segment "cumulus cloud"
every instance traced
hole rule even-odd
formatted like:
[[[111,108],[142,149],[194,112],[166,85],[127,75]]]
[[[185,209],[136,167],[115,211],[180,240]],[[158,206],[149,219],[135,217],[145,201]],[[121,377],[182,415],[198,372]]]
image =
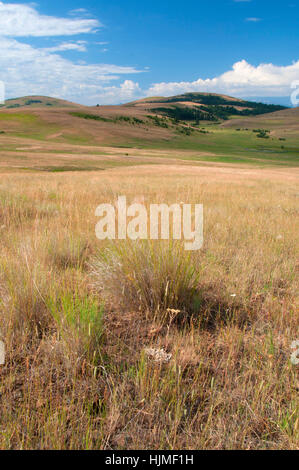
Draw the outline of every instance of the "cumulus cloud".
[[[118,86],[111,86],[109,82],[119,80],[121,76],[139,73],[135,68],[110,64],[87,64],[82,61],[76,63],[61,56],[59,52],[71,51],[86,52],[88,42],[83,40],[71,41],[65,41],[51,47],[42,48],[27,44],[14,38],[22,37],[69,36],[81,33],[93,33],[101,24],[97,19],[59,18],[51,16],[40,15],[34,5],[14,4],[5,4],[0,1],[0,85],[2,80],[6,87],[6,98],[27,95],[45,95],[68,99],[85,104],[94,104],[96,99],[102,102],[117,102],[129,99],[140,92],[139,85],[130,80],[126,80]],[[84,8],[71,11],[70,15],[84,16],[88,13]],[[103,40],[100,45],[107,44]]]
[[[290,94],[290,89],[292,82],[299,78],[299,60],[288,66],[278,66],[271,64],[262,64],[255,66],[249,64],[245,59],[234,64],[232,69],[217,77],[205,79],[201,79],[191,82],[164,82],[154,84],[147,92],[149,96],[169,96],[181,93],[198,91],[220,93],[238,96],[240,97],[245,96],[259,96],[263,97],[270,96],[286,96]]]
[[[91,33],[97,30],[101,25],[97,19],[67,18],[59,18],[51,16],[40,15],[33,6],[22,4],[5,4],[0,1],[0,36],[23,37],[62,36],[66,36],[83,33]]]
[[[222,93],[242,97],[286,96],[290,94],[291,83],[299,79],[299,61],[287,66],[278,66],[271,64],[262,64],[254,66],[243,60],[234,64],[231,70],[215,77],[193,81],[155,83],[148,89],[142,89],[139,84],[127,78],[128,75],[139,73],[134,67],[105,64],[89,64],[71,61],[59,54],[59,52],[76,51],[85,53],[88,43],[82,40],[62,41],[51,47],[37,47],[20,41],[19,37],[40,37],[69,36],[84,33],[92,33],[102,25],[97,19],[86,18],[87,10],[79,9],[70,12],[73,18],[59,18],[51,16],[40,15],[33,5],[4,3],[0,1],[0,87],[1,80],[5,83],[7,97],[30,95],[47,95],[72,100],[84,104],[115,104],[147,96],[169,96],[190,91]],[[105,41],[92,44],[106,45]]]
[[[110,104],[115,104],[132,101],[136,99],[140,98],[144,96],[144,91],[140,88],[139,84],[131,80],[126,80],[119,86],[107,86],[100,89],[95,90],[96,92],[89,97],[93,103]]]
[[[2,53],[0,56],[0,78],[6,85],[7,96],[12,97],[26,95],[49,95],[57,97],[76,100],[87,103],[90,99],[90,95],[94,95],[97,90],[102,93],[106,85],[112,80],[117,80],[123,75],[138,73],[138,70],[131,67],[125,67],[108,64],[78,64],[46,50],[35,48],[30,45],[22,43],[14,39],[8,38],[0,38],[0,49]],[[123,86],[123,92],[133,87],[128,83]],[[108,86],[108,94],[111,90]]]

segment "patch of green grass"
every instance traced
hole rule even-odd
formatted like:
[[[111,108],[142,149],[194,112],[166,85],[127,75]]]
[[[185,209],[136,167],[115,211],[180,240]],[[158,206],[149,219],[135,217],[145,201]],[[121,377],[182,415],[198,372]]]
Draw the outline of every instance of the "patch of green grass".
[[[36,123],[38,119],[37,117],[31,114],[23,113],[11,113],[13,114],[7,113],[0,113],[0,121],[15,121],[24,123],[28,124],[29,123]]]
[[[104,309],[103,304],[99,304],[94,298],[90,298],[86,296],[82,298],[78,294],[64,293],[56,299],[52,298],[48,299],[48,307],[58,327],[60,333],[67,343],[72,343],[73,341],[80,342],[80,348],[83,354],[87,356],[90,360],[97,360],[99,356],[100,352],[101,339],[103,334],[103,319]]]
[[[139,161],[135,160],[109,160],[101,160],[100,163],[101,166],[94,165],[95,162],[85,162],[84,167],[81,160],[77,166],[75,161],[68,165],[53,165],[41,166],[23,167],[17,169],[19,170],[34,172],[62,173],[67,172],[83,172],[98,171],[102,171],[114,168],[123,167],[148,165],[150,164],[154,164],[154,162],[143,162],[141,158]]]
[[[281,142],[278,138],[270,138],[264,143],[255,133],[248,131],[222,128],[217,125],[209,126],[209,133],[207,134],[196,132],[189,136],[178,136],[168,140],[150,141],[136,139],[133,141],[128,142],[128,146],[149,149],[161,149],[186,150],[204,152],[215,154],[210,156],[198,156],[182,154],[176,158],[187,160],[192,160],[211,161],[233,163],[242,163],[258,165],[276,165],[299,166],[299,153],[298,144],[295,138],[292,142],[289,138],[287,144],[282,149]]]
[[[95,166],[94,167],[84,166],[78,167],[80,166],[68,166],[64,165],[66,166],[53,166],[39,167],[35,167],[35,170],[48,172],[55,173],[63,172],[78,171],[99,171],[104,169]]]
[[[120,115],[115,117],[106,118],[102,116],[87,113],[77,112],[70,112],[69,114],[72,116],[89,120],[93,120],[98,121],[110,123],[118,123],[123,122],[134,125],[137,124],[142,124],[146,123],[144,121],[140,119],[135,117],[125,116]]]
[[[81,145],[90,145],[91,141],[92,140],[90,136],[79,135],[71,134],[62,134],[64,135],[60,136],[60,139],[67,142],[67,143]]]

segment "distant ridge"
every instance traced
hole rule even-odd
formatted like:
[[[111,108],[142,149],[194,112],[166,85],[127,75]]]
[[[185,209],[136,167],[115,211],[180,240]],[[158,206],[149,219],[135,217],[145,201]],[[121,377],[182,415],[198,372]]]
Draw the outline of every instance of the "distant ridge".
[[[226,120],[233,116],[254,116],[288,109],[284,106],[267,104],[244,100],[225,95],[212,93],[197,93],[187,93],[170,97],[157,97],[147,98],[131,102],[126,105],[141,108],[145,108],[157,114],[161,114],[177,120],[192,121],[206,120],[211,121]]]
[[[34,96],[28,96],[10,99],[5,101],[4,105],[0,105],[0,109],[11,109],[25,107],[35,108],[46,107],[76,107],[81,105],[74,103],[62,99],[44,96],[32,95]]]
[[[136,100],[127,104],[136,104],[144,102],[164,102],[183,101],[189,98],[190,101],[197,102],[201,102],[207,97],[213,96],[218,97],[226,101],[235,101],[244,102],[244,100],[232,97],[227,95],[221,94],[201,92],[189,92],[184,94],[167,97],[158,96],[148,97],[138,100]]]

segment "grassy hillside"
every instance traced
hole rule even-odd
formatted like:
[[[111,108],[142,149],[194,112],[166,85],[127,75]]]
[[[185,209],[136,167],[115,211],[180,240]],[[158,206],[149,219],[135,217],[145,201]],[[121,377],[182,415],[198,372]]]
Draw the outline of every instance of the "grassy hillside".
[[[9,109],[14,109],[26,107],[34,108],[45,107],[67,107],[80,106],[73,103],[69,102],[65,100],[58,99],[50,97],[40,96],[28,96],[12,99],[6,100],[4,104],[0,106],[0,108]]]
[[[287,108],[277,105],[269,105],[262,103],[247,101],[223,95],[203,93],[186,93],[184,94],[165,98],[157,97],[133,102],[130,106],[147,108],[156,113],[165,115],[176,120],[195,121],[205,120],[206,121],[218,121],[219,119],[226,120],[233,116],[253,116],[282,110]]]
[[[253,129],[258,128],[271,129],[273,135],[286,136],[292,137],[292,134],[295,138],[298,134],[299,128],[299,107],[296,108],[288,109],[264,115],[253,117],[248,117],[240,119],[236,118],[232,120],[223,123],[222,126],[224,128],[240,128],[238,127]]]
[[[196,162],[202,161],[251,164],[262,166],[267,165],[299,165],[299,129],[298,110],[292,109],[252,117],[244,116],[217,123],[210,121],[195,122],[179,120],[157,114],[139,102],[135,105],[87,107],[53,100],[53,106],[46,105],[48,98],[41,98],[28,105],[28,99],[19,100],[19,108],[1,108],[0,113],[0,145],[2,157],[7,157],[10,162],[14,157],[15,163],[25,162],[29,149],[33,147],[35,154],[45,152],[55,143],[56,153],[68,146],[68,150],[71,154],[102,153],[106,147],[122,149],[123,153],[139,158],[141,152],[156,151],[171,152],[173,158]],[[147,99],[142,103],[148,103]]]

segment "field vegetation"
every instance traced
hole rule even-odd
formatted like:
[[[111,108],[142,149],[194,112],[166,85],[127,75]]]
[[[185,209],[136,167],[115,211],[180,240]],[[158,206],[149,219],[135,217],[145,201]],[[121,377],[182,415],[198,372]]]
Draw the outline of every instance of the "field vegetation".
[[[1,173],[0,213],[1,219],[1,332],[7,349],[6,364],[0,368],[1,381],[0,448],[5,449],[193,449],[295,449],[298,445],[298,370],[290,361],[290,345],[298,335],[298,169],[255,170],[236,167],[167,164],[112,169],[101,172],[69,172],[64,174],[11,172]],[[176,246],[165,242],[140,243],[100,242],[95,237],[95,208],[102,202],[114,202],[118,194],[126,194],[129,201],[175,202],[179,193],[181,201],[205,204],[205,240],[203,249],[188,255],[178,241]]]
[[[15,101],[22,108],[0,110],[0,334],[6,349],[6,363],[0,366],[0,449],[297,449],[299,441],[298,367],[291,362],[291,343],[298,339],[299,313],[299,212],[298,125],[296,110],[288,110],[264,116],[239,118],[219,123],[188,123],[149,113],[147,101],[138,112],[140,104],[120,107],[76,107],[68,103],[48,105],[49,98],[28,97]],[[128,203],[190,203],[204,205],[204,245],[200,251],[185,252],[183,241],[100,241],[95,237],[96,207],[102,203],[115,203],[119,195],[126,195]]]

